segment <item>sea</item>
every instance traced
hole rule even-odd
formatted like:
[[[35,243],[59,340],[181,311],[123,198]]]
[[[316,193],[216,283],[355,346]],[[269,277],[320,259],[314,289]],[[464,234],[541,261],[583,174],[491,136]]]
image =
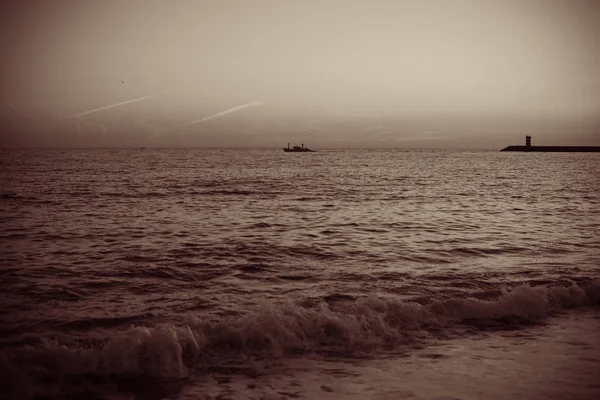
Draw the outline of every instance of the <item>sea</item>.
[[[453,150],[324,150],[311,153],[284,153],[282,149],[37,149],[0,151],[0,399],[345,399],[425,399],[429,400],[506,399],[600,399],[600,153],[523,153]]]

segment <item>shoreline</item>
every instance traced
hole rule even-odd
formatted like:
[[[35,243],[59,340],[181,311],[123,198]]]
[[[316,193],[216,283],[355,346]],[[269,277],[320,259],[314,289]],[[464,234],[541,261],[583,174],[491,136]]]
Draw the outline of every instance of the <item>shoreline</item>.
[[[502,400],[525,398],[533,400],[566,399],[592,400],[600,397],[600,388],[597,372],[600,368],[600,352],[598,332],[600,328],[600,315],[596,309],[564,313],[551,318],[546,324],[515,330],[482,332],[478,334],[434,343],[405,355],[392,354],[375,359],[348,359],[311,357],[278,361],[275,366],[267,366],[257,377],[214,374],[186,387],[173,398],[182,399],[227,396],[238,399],[264,398],[327,399],[373,399],[462,400],[471,399]]]

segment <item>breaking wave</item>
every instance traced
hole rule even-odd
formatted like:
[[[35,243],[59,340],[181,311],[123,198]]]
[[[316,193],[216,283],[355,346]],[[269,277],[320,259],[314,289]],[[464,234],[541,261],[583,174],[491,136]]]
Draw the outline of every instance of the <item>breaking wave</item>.
[[[465,334],[465,327],[480,329],[499,329],[541,322],[545,317],[564,309],[600,305],[600,281],[594,281],[586,285],[556,286],[519,286],[492,299],[463,298],[439,299],[426,304],[389,297],[344,298],[330,304],[324,302],[308,307],[295,304],[264,305],[257,311],[238,318],[210,321],[190,316],[184,325],[134,326],[104,341],[76,345],[47,340],[39,344],[26,346],[5,352],[0,358],[0,381],[11,382],[16,387],[29,380],[51,382],[62,376],[73,376],[181,378],[229,363],[242,363],[246,360],[275,358],[310,353],[330,354],[353,357],[369,357],[380,350],[407,350],[432,338],[449,338]]]

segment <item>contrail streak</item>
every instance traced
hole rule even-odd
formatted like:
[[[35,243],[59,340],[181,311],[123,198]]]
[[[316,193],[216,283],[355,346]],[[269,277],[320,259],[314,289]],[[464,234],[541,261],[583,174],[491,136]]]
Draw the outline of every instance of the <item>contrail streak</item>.
[[[238,111],[247,108],[257,106],[261,106],[265,102],[257,101],[246,104],[234,107],[220,112],[210,116],[199,119],[194,120],[189,122],[177,125],[170,128],[165,129],[165,131],[169,131],[193,124],[204,122],[216,118]]]
[[[150,98],[157,96],[153,94],[154,95],[150,95],[118,103],[102,107],[96,109],[90,110],[75,114],[67,118],[71,119],[84,116],[93,113],[112,108],[127,104],[144,100]]]

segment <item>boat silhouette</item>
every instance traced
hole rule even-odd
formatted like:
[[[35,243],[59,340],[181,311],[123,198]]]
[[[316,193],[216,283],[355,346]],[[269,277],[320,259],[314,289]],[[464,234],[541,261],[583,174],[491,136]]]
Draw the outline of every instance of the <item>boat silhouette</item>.
[[[289,142],[287,148],[283,148],[284,152],[315,152],[315,151],[308,148],[309,147],[304,147],[304,145],[302,142],[301,146],[296,146],[290,147],[290,143]]]

